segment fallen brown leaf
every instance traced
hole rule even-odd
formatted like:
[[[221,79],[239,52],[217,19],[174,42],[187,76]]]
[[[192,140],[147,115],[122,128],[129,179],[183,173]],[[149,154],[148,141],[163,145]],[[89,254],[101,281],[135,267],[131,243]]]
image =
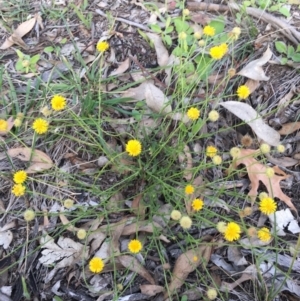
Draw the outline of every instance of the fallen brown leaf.
[[[188,275],[196,269],[199,265],[206,266],[210,258],[211,254],[212,246],[208,245],[203,245],[196,248],[192,249],[180,255],[176,261],[172,275],[172,279],[168,286],[168,292],[165,292],[164,299],[166,299],[176,292],[176,290],[180,288],[186,279]]]
[[[281,135],[288,135],[300,129],[300,122],[290,122],[292,123],[287,123],[283,125],[282,124],[282,128],[277,132]]]
[[[140,285],[141,293],[149,296],[153,296],[164,291],[164,287],[157,285]]]
[[[38,150],[34,150],[30,148],[15,148],[7,150],[7,153],[10,157],[17,158],[22,161],[29,162],[32,164],[25,170],[28,173],[33,173],[42,171],[48,169],[52,168],[53,164],[53,163],[50,157],[43,152]]]
[[[20,40],[21,40],[23,44],[24,42],[20,39],[29,32],[31,31],[31,30],[34,26],[36,22],[36,15],[35,17],[20,24],[10,37],[6,39],[6,40],[0,47],[1,50],[3,50],[7,49],[12,46],[12,45],[18,41],[20,42]]]
[[[284,194],[280,186],[280,182],[290,176],[286,174],[281,169],[275,166],[273,168],[276,174],[272,177],[268,178],[266,174],[266,170],[267,166],[264,165],[259,162],[253,157],[257,152],[256,150],[248,149],[241,149],[239,155],[233,162],[229,168],[229,170],[235,169],[241,164],[245,164],[249,178],[251,182],[251,188],[248,194],[251,200],[251,203],[254,204],[256,198],[258,193],[259,183],[260,181],[264,184],[267,189],[269,195],[273,197],[277,197],[293,210],[297,213],[297,211],[295,207],[291,201],[291,198]]]
[[[125,268],[127,268],[132,271],[137,273],[144,278],[149,282],[154,285],[155,283],[154,279],[152,277],[148,271],[140,264],[138,260],[131,256],[127,255],[123,255],[116,258],[116,262],[118,262],[122,264]]]

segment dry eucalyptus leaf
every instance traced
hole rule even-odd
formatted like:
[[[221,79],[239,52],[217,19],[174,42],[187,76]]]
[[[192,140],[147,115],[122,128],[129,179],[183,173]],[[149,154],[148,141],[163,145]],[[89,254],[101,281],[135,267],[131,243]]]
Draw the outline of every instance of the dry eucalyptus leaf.
[[[175,263],[174,269],[173,270],[171,282],[168,285],[168,292],[165,292],[164,299],[165,299],[175,293],[177,289],[181,287],[190,273],[194,271],[199,265],[206,266],[210,259],[212,246],[208,245],[206,246],[202,246],[187,251],[179,256]]]
[[[7,49],[13,45],[16,41],[18,39],[20,39],[29,32],[31,31],[31,30],[34,26],[36,22],[36,15],[35,17],[20,24],[10,37],[6,39],[6,40],[0,47],[1,50],[3,50]]]
[[[221,105],[248,124],[260,139],[264,140],[268,144],[273,146],[277,146],[280,142],[280,134],[264,122],[261,116],[249,105],[245,103],[234,101],[226,101],[228,102],[221,103]]]
[[[247,265],[248,263],[244,256],[242,255],[241,251],[238,247],[230,246],[228,247],[227,256],[229,261],[234,263],[234,264],[238,266]]]
[[[150,221],[138,221],[140,222],[133,223],[124,227],[122,234],[123,235],[130,235],[139,232],[146,232],[151,233],[162,230],[162,228],[158,223]]]
[[[30,148],[15,148],[7,150],[7,153],[10,157],[17,158],[22,161],[29,162],[32,164],[25,171],[28,173],[33,173],[42,171],[48,169],[52,168],[53,164],[53,163],[50,157],[43,152],[38,150],[33,150]]]
[[[120,75],[118,74],[123,74],[130,66],[130,58],[125,59],[123,62],[121,62],[117,69],[111,72],[110,75],[111,76]]]
[[[97,250],[106,238],[106,235],[99,229],[90,234],[87,239],[87,244],[89,244],[92,240],[91,247],[91,251],[89,252],[93,253]]]
[[[63,213],[63,209],[62,207],[61,212],[59,215],[61,221],[64,226],[68,226],[66,227],[68,231],[73,232],[73,233],[79,230],[79,228],[77,228],[71,224],[69,220],[68,220]]]
[[[273,54],[269,47],[267,49],[261,58],[255,60],[246,65],[242,70],[236,74],[241,75],[254,80],[260,81],[260,80],[264,81],[268,81],[270,79],[265,74],[262,68],[262,66],[268,62],[271,58]]]
[[[287,123],[283,125],[282,124],[282,128],[277,132],[281,135],[287,135],[291,134],[296,131],[300,129],[300,122],[290,122],[292,123]]]
[[[127,268],[132,271],[137,273],[144,278],[149,282],[154,285],[155,283],[154,279],[152,277],[148,271],[141,265],[137,259],[131,256],[127,255],[122,255],[116,258],[116,262],[118,262],[122,264],[125,268]]]
[[[9,230],[2,231],[0,227],[0,246],[3,246],[4,249],[7,249],[12,241],[13,237],[13,233]]]
[[[153,43],[156,51],[158,65],[162,67],[167,65],[169,59],[169,55],[167,50],[164,45],[160,36],[156,34],[152,33],[146,33],[146,34]]]
[[[147,285],[140,285],[141,293],[149,296],[155,296],[155,295],[164,291],[164,287],[157,285],[149,285],[145,284]]]
[[[133,100],[140,101],[145,99],[145,92],[146,86],[148,82],[149,81],[145,81],[137,87],[133,88],[129,88],[129,89],[123,92],[123,97],[126,98],[132,98]]]
[[[250,265],[250,266],[246,268],[243,272],[242,276],[239,279],[232,283],[222,282],[222,284],[220,290],[223,291],[232,291],[235,287],[239,285],[243,282],[249,280],[255,280],[257,276],[257,269],[255,265]]]
[[[151,83],[146,83],[145,90],[145,97],[146,103],[150,109],[151,109],[156,112],[161,112],[165,114],[172,112],[172,108],[170,104],[168,99],[162,91],[153,84]]]
[[[273,157],[269,154],[265,154],[266,158],[267,156],[268,161],[276,165],[283,167],[290,167],[295,165],[298,164],[298,160],[294,159],[290,157],[285,157],[275,158]]]

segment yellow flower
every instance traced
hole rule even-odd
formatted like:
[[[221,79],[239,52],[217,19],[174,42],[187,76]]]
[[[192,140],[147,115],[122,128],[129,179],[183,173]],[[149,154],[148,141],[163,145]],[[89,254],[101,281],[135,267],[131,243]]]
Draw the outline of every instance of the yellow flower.
[[[198,32],[194,32],[194,38],[198,40],[201,38],[202,34],[201,32],[197,31]]]
[[[68,209],[70,209],[72,206],[73,208],[74,202],[72,199],[66,199],[64,202],[64,207]]]
[[[212,160],[215,165],[219,165],[222,164],[222,157],[218,155],[215,155],[212,159]]]
[[[190,13],[189,9],[183,9],[182,13],[184,17],[185,16],[188,16]]]
[[[0,131],[7,131],[8,129],[8,122],[6,120],[0,119]]]
[[[66,106],[66,101],[65,97],[64,97],[60,95],[54,95],[51,100],[51,105],[53,110],[58,111],[63,110]]]
[[[239,157],[240,153],[240,149],[238,147],[234,147],[230,149],[230,154],[234,159],[238,157]]]
[[[189,184],[185,187],[185,194],[189,195],[194,193],[194,189],[195,190],[193,186]]]
[[[224,47],[219,46],[215,46],[210,49],[210,54],[212,58],[216,60],[220,60],[224,56],[226,52]]]
[[[185,40],[187,36],[188,35],[184,32],[180,32],[178,36],[178,39],[181,40]]]
[[[207,25],[208,26],[205,26],[203,30],[203,34],[207,36],[211,36],[211,37],[215,35],[215,28],[211,26]]]
[[[25,193],[26,187],[24,185],[20,184],[15,184],[12,188],[12,193],[16,196],[18,197],[24,195]]]
[[[94,258],[90,260],[89,264],[89,268],[91,272],[95,273],[99,273],[103,270],[104,266],[104,263],[102,259],[98,257],[94,257]]]
[[[35,217],[35,212],[31,209],[27,209],[24,213],[23,215],[25,220],[26,221],[28,222],[33,220]]]
[[[85,229],[79,229],[77,232],[77,237],[82,240],[83,239],[86,237],[87,233]]]
[[[272,178],[275,174],[275,172],[273,168],[271,167],[267,167],[266,170],[266,174],[268,178]]]
[[[216,227],[219,232],[223,234],[224,233],[225,233],[227,226],[227,224],[226,223],[221,221],[222,222],[218,222]]]
[[[191,218],[187,216],[183,216],[180,220],[180,224],[183,229],[187,229],[191,228],[192,224],[192,222]]]
[[[257,233],[257,236],[260,240],[264,242],[268,242],[271,238],[271,234],[269,229],[265,227],[261,228]]]
[[[18,118],[14,120],[14,126],[16,127],[20,127],[22,123],[22,120]]]
[[[142,244],[139,240],[135,239],[134,239],[130,241],[128,245],[128,248],[130,252],[135,254],[140,252],[142,248]]]
[[[269,153],[271,149],[269,145],[265,143],[262,143],[260,146],[260,151],[264,154],[265,154]]]
[[[228,47],[226,43],[222,43],[219,47],[223,50],[223,51],[225,55],[228,51]]]
[[[208,115],[208,119],[213,122],[217,121],[219,118],[219,113],[215,110],[211,110],[213,111],[210,111]]]
[[[40,109],[40,113],[45,117],[47,117],[51,115],[52,114],[52,110],[51,109],[50,110],[48,106],[44,106],[44,107]]]
[[[27,177],[27,173],[23,170],[19,170],[21,171],[18,171],[14,174],[13,179],[16,184],[22,184],[26,181]]]
[[[171,214],[171,218],[174,220],[179,220],[181,217],[181,212],[178,210],[172,210]]]
[[[267,198],[263,198],[260,202],[259,208],[261,212],[267,215],[271,214],[275,212],[277,208],[277,205],[273,199],[269,197],[265,197]]]
[[[212,158],[215,156],[216,156],[216,155],[218,151],[216,147],[212,146],[207,146],[206,151],[206,156]]]
[[[230,33],[229,34],[230,38],[231,36],[233,40],[237,40],[238,39],[240,34],[241,34],[241,28],[237,27],[234,27]]]
[[[283,145],[279,145],[277,146],[277,150],[279,153],[283,153],[285,150],[285,146]]]
[[[249,87],[245,85],[241,85],[237,90],[237,94],[240,100],[241,99],[245,99],[250,95],[250,91]]]
[[[265,199],[263,198],[268,198],[269,197],[267,193],[265,192],[261,192],[258,197],[260,200]]]
[[[241,230],[239,225],[237,223],[233,222],[229,222],[224,233],[224,237],[227,241],[231,241],[238,240],[240,237]]]
[[[38,134],[43,134],[47,132],[49,125],[49,124],[46,120],[41,118],[37,118],[34,122],[32,126],[33,130]]]
[[[192,207],[194,211],[199,211],[203,208],[204,204],[203,200],[199,199],[194,199],[192,203]]]
[[[200,111],[197,108],[193,107],[191,108],[187,111],[187,115],[189,119],[193,120],[197,120],[198,119],[200,115]]]
[[[216,299],[218,294],[215,288],[209,288],[206,293],[207,296],[209,300],[214,300]]]
[[[109,43],[106,41],[99,41],[96,46],[97,50],[102,53],[108,50],[109,48]]]
[[[134,140],[129,140],[126,145],[126,151],[129,155],[135,157],[133,156],[138,156],[141,152],[142,151],[142,147],[141,143],[137,140],[133,139]]]

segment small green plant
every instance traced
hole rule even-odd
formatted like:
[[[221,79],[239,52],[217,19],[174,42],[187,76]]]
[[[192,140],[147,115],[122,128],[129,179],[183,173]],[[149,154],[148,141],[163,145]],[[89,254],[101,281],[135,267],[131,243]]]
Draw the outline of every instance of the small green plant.
[[[16,49],[16,52],[19,58],[16,63],[16,67],[15,65],[16,70],[21,72],[22,73],[28,73],[29,71],[34,73],[37,69],[37,62],[39,61],[40,57],[40,55],[39,54],[35,55],[32,57],[21,52],[20,50]]]
[[[269,11],[270,12],[277,12],[285,16],[286,17],[290,17],[290,12],[286,5],[286,0],[278,0],[274,1],[270,0],[247,0],[243,2],[243,6],[246,7],[250,7],[248,6],[255,7],[260,8],[260,9]]]
[[[287,63],[289,59],[295,62],[299,63],[300,61],[300,45],[295,49],[294,47],[290,45],[286,45],[283,41],[276,41],[275,43],[275,47],[277,51],[281,54],[286,55],[282,57],[280,61],[283,65]]]
[[[162,30],[160,26],[157,24],[153,24],[150,26],[153,31],[161,35],[164,42],[169,46],[173,45],[172,44],[172,41],[171,34],[174,30],[174,26],[171,25],[171,21],[172,21],[171,17],[168,17],[168,19],[166,21],[164,30]]]

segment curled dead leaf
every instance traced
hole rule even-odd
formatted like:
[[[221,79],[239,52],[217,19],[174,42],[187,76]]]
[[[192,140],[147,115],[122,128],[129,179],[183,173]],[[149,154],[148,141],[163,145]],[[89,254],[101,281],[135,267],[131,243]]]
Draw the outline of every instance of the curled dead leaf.
[[[296,131],[300,129],[300,122],[290,122],[292,123],[287,123],[283,125],[282,124],[282,128],[277,132],[281,135],[287,135],[291,134]]]
[[[169,55],[167,50],[164,45],[160,36],[154,33],[146,33],[146,34],[153,43],[156,51],[157,57],[158,65],[162,67],[167,65],[169,59]]]
[[[268,81],[269,77],[266,76],[262,67],[265,64],[270,60],[273,54],[269,47],[268,47],[261,58],[255,60],[247,64],[242,70],[236,74],[241,75],[254,80],[260,81],[260,80],[264,81]]]
[[[34,26],[36,22],[37,16],[34,17],[20,24],[9,38],[6,39],[6,40],[0,47],[1,50],[4,50],[10,47],[15,43],[20,40],[25,44],[21,38],[29,32],[31,31],[31,30]]]
[[[249,125],[259,138],[263,140],[270,145],[277,146],[280,142],[280,134],[264,122],[261,116],[249,105],[245,103],[234,101],[228,101],[220,104],[220,105],[224,107],[232,113],[241,119]]]
[[[176,290],[180,288],[186,279],[188,275],[196,269],[199,265],[206,266],[210,258],[212,246],[208,245],[204,246],[203,245],[196,248],[187,251],[179,256],[175,263],[174,269],[172,275],[172,279],[168,286],[168,292],[165,292],[164,299],[169,297],[176,292]]]
[[[140,285],[141,293],[149,296],[155,296],[155,295],[164,291],[164,287],[157,285],[149,285],[145,284],[147,285]]]

